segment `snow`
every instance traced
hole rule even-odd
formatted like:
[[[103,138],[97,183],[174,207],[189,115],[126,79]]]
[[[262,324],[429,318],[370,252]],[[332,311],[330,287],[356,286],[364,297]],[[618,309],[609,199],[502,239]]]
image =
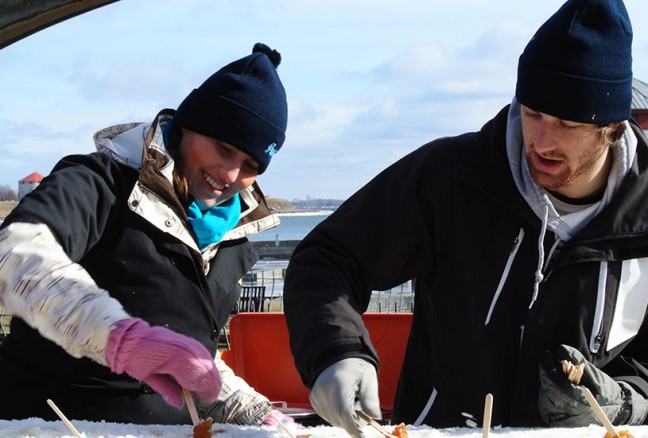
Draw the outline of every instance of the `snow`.
[[[72,420],[72,424],[83,438],[189,438],[193,436],[192,427],[188,425],[171,426],[120,424],[101,422],[78,421]],[[62,421],[47,422],[37,418],[22,420],[0,420],[0,438],[75,438],[75,436]],[[601,426],[592,425],[584,428],[560,429],[493,428],[489,434],[489,438],[603,438],[607,431]],[[212,438],[255,438],[259,437],[278,438],[288,438],[287,434],[275,426],[267,426],[257,427],[214,424],[212,428]],[[467,438],[483,438],[481,428],[434,429],[424,426],[418,427],[408,426],[408,435],[412,438],[444,438],[448,437]],[[324,438],[349,437],[342,429],[322,426],[295,429],[293,434],[309,435],[313,438]],[[631,426],[629,427],[617,427],[616,431],[627,430],[636,438],[648,437],[648,426]],[[368,438],[381,438],[381,434],[368,426],[364,429]],[[392,426],[386,426],[388,430],[393,430]]]

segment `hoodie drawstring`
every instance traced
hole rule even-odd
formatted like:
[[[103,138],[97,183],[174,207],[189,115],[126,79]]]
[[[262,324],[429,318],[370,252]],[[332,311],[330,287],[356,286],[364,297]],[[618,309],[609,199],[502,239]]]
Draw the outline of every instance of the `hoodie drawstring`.
[[[548,213],[549,209],[545,203],[543,212],[541,228],[538,240],[538,258],[537,267],[534,276],[533,296],[529,305],[530,310],[537,299],[539,291],[539,286],[544,278],[542,271],[544,263],[544,241],[547,225],[548,217]]]
[[[542,219],[541,228],[537,242],[538,252],[538,259],[534,277],[533,294],[528,309],[531,309],[533,305],[537,300],[539,293],[539,288],[540,284],[545,278],[545,265],[544,240],[548,224],[548,218],[549,206],[545,203]],[[514,242],[513,248],[509,256],[503,273],[491,303],[484,325],[488,325],[489,323],[502,290],[510,272],[511,267],[525,234],[522,227]],[[561,242],[561,239],[557,237],[550,250],[547,259],[547,265],[552,259],[557,249]]]

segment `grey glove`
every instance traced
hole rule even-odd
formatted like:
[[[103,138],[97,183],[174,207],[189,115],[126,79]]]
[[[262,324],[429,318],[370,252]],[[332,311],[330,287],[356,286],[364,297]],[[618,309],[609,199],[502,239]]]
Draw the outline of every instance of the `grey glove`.
[[[365,360],[357,358],[347,358],[330,365],[317,378],[310,392],[310,401],[313,407],[320,416],[334,426],[344,428],[352,437],[365,437],[361,428],[364,421],[359,420],[355,412],[357,410],[361,410],[373,418],[382,418],[381,413],[378,392],[378,383],[376,369],[372,364]]]
[[[538,404],[539,411],[543,420],[551,427],[582,427],[599,422],[582,391],[583,386],[588,387],[606,415],[614,425],[635,425],[642,424],[648,413],[648,402],[628,384],[620,381],[616,381],[587,361],[579,351],[570,346],[562,345],[553,353],[548,353],[541,359],[539,373],[540,382]],[[579,384],[572,383],[563,371],[561,360],[566,360],[576,365],[585,364],[584,372]]]

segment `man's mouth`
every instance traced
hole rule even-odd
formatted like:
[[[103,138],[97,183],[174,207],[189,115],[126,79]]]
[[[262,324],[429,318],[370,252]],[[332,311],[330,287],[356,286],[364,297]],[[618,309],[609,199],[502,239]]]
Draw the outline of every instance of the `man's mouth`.
[[[560,160],[550,159],[552,158],[547,158],[540,156],[538,156],[542,163],[549,165],[560,162],[558,161]]]
[[[550,172],[558,168],[562,164],[562,160],[543,157],[537,154],[533,154],[534,159],[534,163],[537,169],[541,171]]]

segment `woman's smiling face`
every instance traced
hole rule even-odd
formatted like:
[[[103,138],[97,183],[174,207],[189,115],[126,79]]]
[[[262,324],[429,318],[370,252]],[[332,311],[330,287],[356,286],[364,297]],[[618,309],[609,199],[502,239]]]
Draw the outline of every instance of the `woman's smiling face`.
[[[180,150],[183,166],[182,172],[186,178],[190,194],[198,201],[209,207],[215,206],[219,197],[237,192],[253,184],[257,177],[259,167],[257,162],[245,153],[231,145],[187,129],[183,129],[183,135],[180,144]]]

